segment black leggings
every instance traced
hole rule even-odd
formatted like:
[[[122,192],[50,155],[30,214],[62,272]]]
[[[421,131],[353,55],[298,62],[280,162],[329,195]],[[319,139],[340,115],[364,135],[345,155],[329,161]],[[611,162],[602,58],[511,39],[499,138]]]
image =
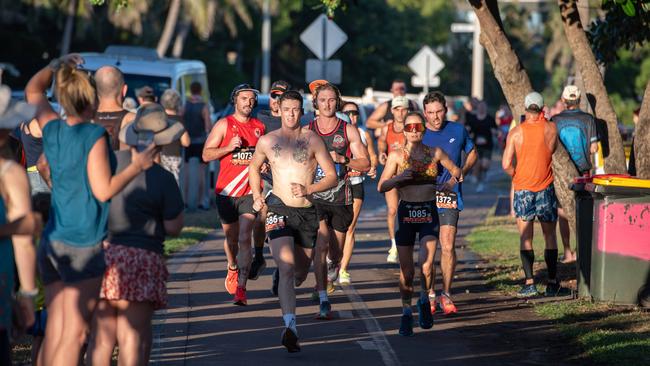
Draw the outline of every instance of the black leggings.
[[[11,346],[9,340],[9,335],[7,330],[0,330],[0,365],[12,365],[11,358]]]

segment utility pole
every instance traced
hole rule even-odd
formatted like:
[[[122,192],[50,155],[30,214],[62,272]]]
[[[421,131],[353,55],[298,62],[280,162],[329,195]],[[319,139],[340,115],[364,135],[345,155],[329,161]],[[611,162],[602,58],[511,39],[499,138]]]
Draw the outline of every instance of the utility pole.
[[[262,93],[269,93],[271,81],[271,68],[270,64],[271,52],[271,25],[270,4],[270,0],[264,0],[263,5],[263,13],[262,36],[262,67],[261,90]]]
[[[450,30],[454,33],[473,33],[472,58],[472,71],[471,92],[471,96],[482,100],[484,97],[484,50],[480,43],[480,27],[478,19],[475,15],[472,23],[453,23]]]

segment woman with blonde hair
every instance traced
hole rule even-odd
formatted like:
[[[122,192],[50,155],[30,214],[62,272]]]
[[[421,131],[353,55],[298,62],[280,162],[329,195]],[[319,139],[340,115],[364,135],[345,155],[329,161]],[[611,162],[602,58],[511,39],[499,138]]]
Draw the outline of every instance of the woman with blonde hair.
[[[45,286],[45,300],[48,313],[44,345],[39,356],[40,363],[51,365],[75,365],[79,363],[81,350],[84,344],[90,320],[98,298],[105,265],[102,243],[107,234],[108,201],[142,171],[151,167],[157,148],[152,143],[141,152],[132,151],[132,163],[118,174],[114,176],[115,158],[110,148],[105,128],[90,122],[94,116],[98,103],[93,79],[84,71],[76,67],[84,62],[80,55],[70,54],[54,61],[31,78],[25,89],[27,101],[37,107],[36,118],[42,130],[44,155],[49,165],[49,179],[52,189],[51,212],[38,253],[38,264],[42,281]],[[65,120],[54,112],[45,94],[56,74],[55,95],[66,115]]]

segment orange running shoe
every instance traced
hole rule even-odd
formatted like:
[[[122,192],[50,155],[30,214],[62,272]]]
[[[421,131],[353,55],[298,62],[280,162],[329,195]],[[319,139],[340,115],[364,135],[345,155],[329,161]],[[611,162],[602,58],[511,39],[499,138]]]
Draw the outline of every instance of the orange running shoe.
[[[439,298],[440,304],[440,306],[444,314],[447,315],[453,314],[457,313],[457,309],[456,307],[448,295],[444,293],[443,292]]]
[[[225,287],[226,289],[229,294],[234,295],[236,292],[238,284],[239,269],[238,268],[234,269],[232,269],[228,266],[227,276],[225,280]]]
[[[234,305],[247,306],[246,290],[245,288],[237,286],[236,291],[233,301]]]

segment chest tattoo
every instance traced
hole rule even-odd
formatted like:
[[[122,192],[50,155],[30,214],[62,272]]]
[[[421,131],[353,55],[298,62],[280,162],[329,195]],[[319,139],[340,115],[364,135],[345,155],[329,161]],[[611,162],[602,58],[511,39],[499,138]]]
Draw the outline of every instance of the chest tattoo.
[[[307,161],[308,157],[308,143],[307,139],[301,138],[299,138],[296,142],[296,146],[293,152],[293,160],[299,163],[304,163]]]
[[[280,156],[280,152],[282,149],[281,147],[277,142],[272,148],[275,154],[274,155],[275,158],[279,158]]]

